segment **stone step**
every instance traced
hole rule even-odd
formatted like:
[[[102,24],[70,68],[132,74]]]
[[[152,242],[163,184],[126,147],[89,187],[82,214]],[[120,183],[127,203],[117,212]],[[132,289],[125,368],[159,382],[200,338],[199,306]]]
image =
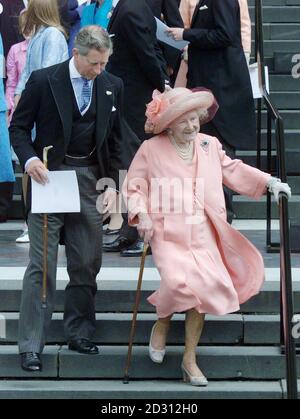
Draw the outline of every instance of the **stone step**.
[[[43,371],[36,374],[29,374],[20,368],[20,358],[18,352],[18,348],[15,346],[6,346],[0,345],[0,377],[3,378],[39,378],[51,378],[51,379],[59,377],[59,359],[58,355],[60,347],[56,347],[50,346],[46,347],[43,356]]]
[[[201,340],[201,344],[218,345],[259,345],[263,346],[280,344],[280,319],[279,315],[248,315],[234,314],[221,317],[213,316],[207,316],[206,318],[204,331]],[[131,327],[132,317],[131,313],[106,313],[97,315],[97,324],[96,333],[92,340],[99,345],[127,345]],[[0,344],[16,344],[18,341],[18,331],[19,313],[1,313],[0,318]],[[139,314],[137,328],[135,338],[135,344],[139,344],[148,345],[152,327],[157,318],[155,314]],[[65,340],[63,326],[63,313],[55,313],[53,319],[47,341],[48,345],[58,344],[60,345],[65,344]],[[172,325],[168,337],[168,345],[180,345],[184,344],[184,315],[175,315],[172,320]],[[5,338],[1,333],[1,328],[3,334],[5,328]]]
[[[207,388],[192,387],[178,380],[176,381],[167,380],[161,381],[157,380],[137,381],[132,381],[125,386],[121,380],[74,380],[70,381],[66,380],[55,381],[45,380],[41,381],[31,380],[0,380],[0,399],[4,400],[25,399],[66,399],[111,400],[138,400],[142,399],[151,400],[183,400],[194,399],[192,400],[222,399],[226,400],[231,399],[251,400],[264,399],[283,399],[284,395],[282,390],[283,386],[282,381],[255,381],[251,382],[237,381],[226,381],[218,382],[212,380]],[[98,403],[98,412],[101,412],[104,406],[108,406],[108,403]],[[137,406],[135,412],[140,408]],[[130,404],[125,402],[123,405]]]
[[[202,347],[197,350],[199,362],[204,374],[211,380],[218,379],[257,379],[266,380],[281,379],[285,378],[285,357],[280,354],[280,349],[273,347]],[[86,356],[81,357],[78,353],[71,353],[64,346],[59,353],[60,368],[59,369],[59,376],[63,378],[99,378],[99,371],[101,378],[122,378],[123,374],[124,362],[127,352],[127,347],[102,347],[101,355],[92,359]],[[148,348],[135,346],[133,350],[133,360],[131,372],[131,377],[141,379],[145,378],[180,379],[181,377],[180,365],[183,351],[183,347],[169,347],[167,353],[166,359],[163,365],[154,365],[148,357]],[[298,365],[300,365],[300,357],[298,357]],[[75,364],[78,368],[73,368]]]
[[[17,346],[0,346],[0,378],[37,378],[84,379],[122,379],[124,375],[124,370],[128,348],[124,346],[101,346],[99,355],[95,356],[82,355],[69,350],[65,347],[46,347],[43,357],[44,367],[43,371],[37,374],[27,373],[20,368],[20,361]],[[286,374],[285,356],[281,355],[280,347],[271,347],[205,346],[197,349],[198,362],[203,372],[209,380],[277,380],[284,379]],[[147,346],[134,346],[133,351],[132,365],[130,375],[134,379],[165,379],[178,380],[182,378],[180,367],[183,354],[183,347],[168,347],[165,362],[161,365],[156,365],[149,359]],[[297,365],[300,366],[300,356],[297,356]]]
[[[271,92],[271,98],[274,104],[279,110],[284,109],[300,109],[300,92],[287,91],[283,92],[273,92],[275,91]],[[300,122],[299,120],[299,124],[300,126]]]
[[[286,150],[286,168],[287,172],[294,175],[299,176],[299,183],[300,181],[300,150]],[[249,151],[250,152],[238,152],[236,157],[242,160],[247,164],[256,167],[257,165],[257,153]],[[277,152],[276,154],[275,149],[272,154],[271,169],[272,174],[277,171],[278,163]],[[269,171],[268,166],[268,160],[265,150],[261,157],[261,170],[268,172]]]
[[[271,92],[283,92],[290,91],[294,92],[299,91],[300,93],[300,84],[298,79],[294,79],[291,75],[271,75],[270,78],[270,84]]]
[[[294,150],[298,150],[299,149],[300,141],[300,129],[289,129],[285,128],[285,132],[284,137],[286,149]],[[267,136],[266,129],[262,129],[262,149],[266,150],[267,146]],[[272,146],[274,150],[276,147],[275,136],[275,132],[273,129],[273,141]]]
[[[300,23],[264,23],[264,40],[285,40],[289,41],[294,40],[300,40]],[[252,26],[253,40],[254,38],[255,30],[255,26],[253,22]]]
[[[280,113],[284,121],[284,126],[285,130],[300,130],[300,110],[281,110]],[[264,115],[262,123],[263,130],[267,128],[267,124],[266,111],[263,111],[263,115]]]
[[[278,24],[270,24],[269,28],[270,40],[299,40],[300,38],[300,23],[290,23],[284,24],[280,23]]]
[[[263,23],[300,23],[300,5],[293,5],[288,7],[284,6],[267,6],[263,8]],[[256,21],[255,20],[255,9],[252,5],[249,9],[250,9],[250,14],[252,22]]]
[[[124,279],[124,268],[114,268],[115,274],[111,274],[114,279],[108,280],[103,279],[98,281],[98,287],[99,291],[96,296],[96,311],[99,313],[131,313],[134,306],[137,281],[139,268],[126,268],[126,274]],[[279,268],[266,268],[266,281],[263,286],[261,293],[253,298],[241,307],[241,313],[247,314],[262,313],[270,314],[279,313],[280,309],[279,303],[280,299],[279,293],[280,287],[279,281],[280,273]],[[19,311],[20,307],[22,283],[24,269],[21,270],[19,279],[13,278],[9,279],[1,278],[0,283],[0,313],[15,313]],[[160,279],[158,272],[155,268],[145,268],[139,313],[155,313],[154,307],[147,302],[147,298],[159,287]],[[64,290],[68,282],[66,268],[59,268],[54,311],[58,313],[63,312],[64,306]],[[300,312],[300,271],[296,267],[293,271],[295,306],[295,312]],[[100,275],[104,275],[108,268],[103,268]],[[67,279],[60,279],[63,275]],[[1,268],[2,272],[7,269]]]
[[[264,44],[264,52],[265,56],[272,56],[276,53],[282,53],[282,51],[285,51],[293,55],[299,54],[299,40],[271,40],[265,39]],[[255,47],[254,41],[252,41],[252,42],[252,50],[254,53]],[[300,11],[300,6],[299,9]]]

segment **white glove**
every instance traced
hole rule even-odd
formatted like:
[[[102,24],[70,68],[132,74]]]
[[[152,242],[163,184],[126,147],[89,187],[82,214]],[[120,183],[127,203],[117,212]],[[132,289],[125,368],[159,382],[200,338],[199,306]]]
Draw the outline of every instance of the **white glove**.
[[[269,191],[274,194],[276,200],[279,205],[279,194],[282,192],[287,194],[289,200],[292,196],[292,194],[290,186],[286,183],[282,183],[281,180],[276,178],[272,177],[268,183],[267,186]]]

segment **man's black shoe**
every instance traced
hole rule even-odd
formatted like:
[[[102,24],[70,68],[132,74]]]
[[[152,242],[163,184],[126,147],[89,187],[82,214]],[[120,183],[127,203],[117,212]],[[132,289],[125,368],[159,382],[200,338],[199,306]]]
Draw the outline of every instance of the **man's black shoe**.
[[[143,253],[144,248],[144,244],[143,240],[139,239],[134,243],[134,244],[121,251],[121,256],[124,257],[141,257]],[[147,255],[151,255],[152,253],[150,246],[149,247],[147,253]]]
[[[106,252],[119,252],[126,248],[132,244],[127,238],[122,236],[118,236],[115,240],[110,243],[108,243],[103,245],[103,250]]]
[[[42,370],[42,364],[40,359],[40,355],[37,353],[22,353],[21,356],[21,366],[24,371],[31,372],[41,372]]]
[[[79,340],[74,340],[69,342],[69,350],[76,351],[82,354],[95,355],[99,354],[99,348],[89,340],[87,339],[77,339]]]

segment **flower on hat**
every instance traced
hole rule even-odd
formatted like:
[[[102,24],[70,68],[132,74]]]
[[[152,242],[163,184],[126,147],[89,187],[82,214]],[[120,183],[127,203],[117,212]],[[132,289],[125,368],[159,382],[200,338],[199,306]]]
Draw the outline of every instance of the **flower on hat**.
[[[155,91],[153,95],[153,99],[147,106],[146,116],[152,123],[154,122],[156,117],[157,117],[167,109],[169,105],[169,101],[164,98],[162,94],[161,94],[157,91]]]

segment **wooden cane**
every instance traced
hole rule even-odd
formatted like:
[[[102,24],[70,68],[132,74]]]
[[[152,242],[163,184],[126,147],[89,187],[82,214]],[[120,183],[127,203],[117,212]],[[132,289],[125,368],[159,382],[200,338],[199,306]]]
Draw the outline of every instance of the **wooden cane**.
[[[138,282],[136,294],[136,298],[135,303],[133,314],[132,324],[129,341],[127,360],[125,368],[124,378],[123,383],[128,385],[130,379],[129,375],[129,371],[131,364],[132,354],[133,342],[135,334],[136,328],[138,310],[140,305],[141,297],[141,290],[144,270],[146,258],[149,246],[149,245],[145,243],[144,246],[141,262]]]
[[[47,289],[48,267],[48,215],[44,213],[43,218],[43,275],[42,298],[42,307],[43,309],[47,309]],[[54,147],[52,146],[48,146],[50,147],[45,147],[43,150],[43,162],[46,169],[48,169],[48,152]]]

